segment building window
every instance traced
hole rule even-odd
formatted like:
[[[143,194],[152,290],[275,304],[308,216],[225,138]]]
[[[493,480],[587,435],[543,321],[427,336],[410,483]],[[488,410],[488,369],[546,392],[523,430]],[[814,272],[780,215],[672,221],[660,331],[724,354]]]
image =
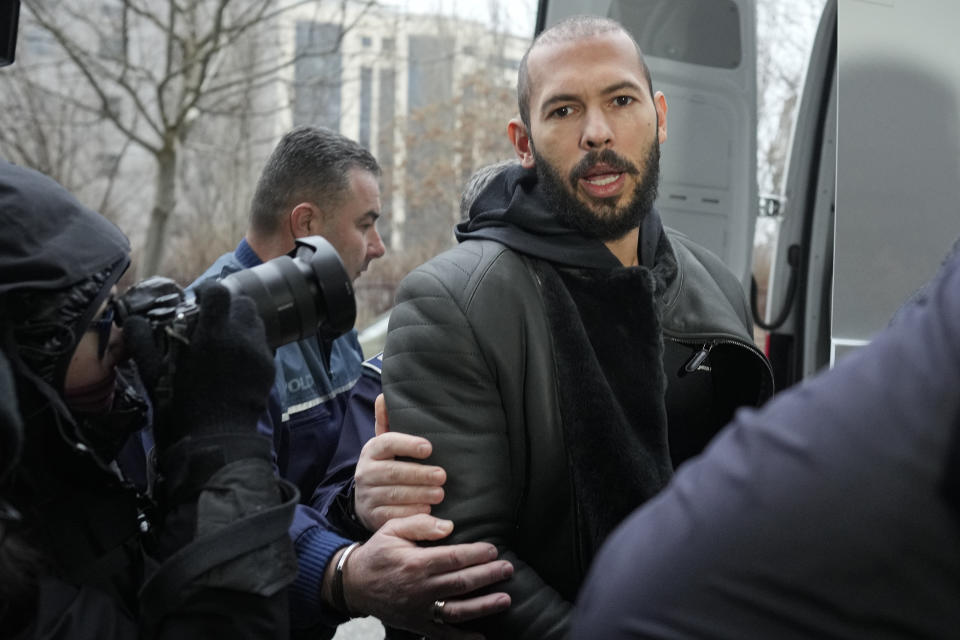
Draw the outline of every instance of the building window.
[[[450,99],[452,95],[453,81],[453,39],[435,36],[418,35],[409,37],[408,101],[409,109],[412,110]]]
[[[106,117],[118,117],[121,113],[123,104],[123,100],[118,94],[105,94],[106,101],[103,105],[103,115]]]
[[[342,57],[340,51],[342,32],[339,24],[308,21],[299,21],[296,25],[296,59],[294,71],[294,98],[293,121],[295,125],[310,125],[323,126],[339,132],[341,109],[341,89]]]
[[[41,58],[53,53],[56,49],[56,44],[52,36],[47,33],[36,28],[28,28],[23,35],[25,57],[32,57]]]
[[[404,236],[429,238],[436,234],[438,220],[450,221],[450,207],[448,202],[423,199],[419,181],[433,172],[437,158],[449,158],[451,163],[456,161],[453,155],[449,137],[436,135],[436,131],[453,131],[455,127],[455,110],[452,104],[454,82],[453,65],[455,46],[453,38],[427,35],[415,35],[408,38],[408,110],[409,120],[407,152],[407,168],[404,199],[408,206],[404,223]]]
[[[98,55],[103,58],[115,61],[119,61],[123,59],[125,54],[124,47],[124,39],[122,34],[115,32],[113,34],[105,35],[101,39],[99,45]]]
[[[363,48],[370,48],[372,45],[372,38],[367,36],[362,36],[361,39],[361,44]]]
[[[396,122],[395,106],[396,102],[396,73],[392,68],[380,69],[378,78],[379,90],[377,115],[378,127],[377,156],[383,171],[381,200],[382,204],[381,214],[384,222],[377,226],[385,246],[392,247],[392,207],[394,191],[393,187],[394,165],[394,141]]]
[[[360,89],[360,115],[358,143],[369,151],[371,148],[372,110],[373,74],[373,70],[368,67],[362,67],[360,78],[361,82]]]

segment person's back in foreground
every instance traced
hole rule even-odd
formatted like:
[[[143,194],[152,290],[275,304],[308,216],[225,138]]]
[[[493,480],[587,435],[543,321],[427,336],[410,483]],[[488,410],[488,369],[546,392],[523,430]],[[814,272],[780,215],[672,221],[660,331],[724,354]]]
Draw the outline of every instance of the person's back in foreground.
[[[751,342],[749,316],[738,281],[713,255],[681,237],[665,233],[653,208],[658,178],[659,144],[666,140],[666,100],[652,86],[637,46],[618,23],[581,17],[542,33],[522,62],[518,87],[521,118],[507,128],[523,167],[505,171],[476,199],[469,221],[458,227],[459,246],[422,266],[404,280],[391,321],[382,368],[391,429],[429,437],[435,449],[431,461],[449,472],[443,502],[432,511],[457,523],[456,539],[493,541],[517,570],[505,589],[512,597],[512,608],[479,626],[492,638],[560,638],[568,631],[570,605],[599,544],[623,517],[666,485],[675,464],[699,450],[740,404],[760,404],[772,392],[768,364]]]
[[[956,252],[932,286],[900,311],[892,326],[864,347],[838,361],[836,367],[781,394],[760,411],[742,411],[701,456],[681,469],[665,491],[630,517],[604,544],[578,599],[572,637],[617,640],[629,638],[955,638],[960,628],[960,377],[960,252]]]

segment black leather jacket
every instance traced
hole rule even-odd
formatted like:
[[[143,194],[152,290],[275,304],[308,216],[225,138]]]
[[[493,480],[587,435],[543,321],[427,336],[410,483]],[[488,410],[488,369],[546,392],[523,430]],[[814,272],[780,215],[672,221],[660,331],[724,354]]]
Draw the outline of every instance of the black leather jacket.
[[[594,380],[585,377],[582,389],[560,388],[557,367],[579,367],[578,363],[559,362],[545,303],[542,270],[549,262],[518,253],[493,240],[469,240],[416,269],[402,283],[390,324],[382,376],[392,430],[419,434],[432,440],[434,453],[429,462],[447,469],[446,497],[433,513],[454,520],[456,530],[447,542],[490,541],[515,565],[514,577],[502,586],[513,597],[510,611],[486,620],[480,627],[487,637],[545,639],[564,637],[569,611],[593,554],[585,553],[571,478],[571,451],[579,445],[566,441],[561,408],[566,394],[589,393]],[[772,372],[763,354],[752,344],[750,316],[739,282],[713,254],[672,231],[657,260],[676,262],[656,301],[664,339],[663,364],[667,380],[667,412],[674,463],[700,449],[740,404],[759,405],[772,394]],[[596,415],[595,427],[602,430],[607,416]],[[604,493],[615,496],[620,486],[609,486]]]

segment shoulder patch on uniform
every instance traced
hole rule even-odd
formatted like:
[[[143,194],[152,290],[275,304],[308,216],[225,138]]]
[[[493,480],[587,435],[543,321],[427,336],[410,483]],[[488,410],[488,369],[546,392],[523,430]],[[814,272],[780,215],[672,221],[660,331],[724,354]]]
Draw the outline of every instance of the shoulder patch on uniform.
[[[367,368],[377,373],[378,374],[382,374],[382,362],[383,352],[381,352],[376,355],[368,359],[362,363],[362,366]]]

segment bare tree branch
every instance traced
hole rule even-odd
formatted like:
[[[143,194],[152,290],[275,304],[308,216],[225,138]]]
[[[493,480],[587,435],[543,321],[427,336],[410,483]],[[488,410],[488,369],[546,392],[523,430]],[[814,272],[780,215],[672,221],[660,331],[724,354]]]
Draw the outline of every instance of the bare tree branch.
[[[142,162],[150,162],[150,213],[139,267],[146,273],[156,272],[168,233],[177,233],[176,219],[184,214],[182,202],[213,202],[223,216],[235,215],[239,199],[249,197],[250,176],[245,172],[238,188],[228,183],[213,188],[233,200],[233,207],[204,191],[212,188],[200,176],[225,180],[228,176],[249,171],[260,159],[249,150],[262,144],[257,135],[234,142],[232,167],[204,167],[204,172],[183,163],[208,162],[214,147],[223,148],[224,131],[261,132],[263,119],[289,108],[288,100],[259,100],[268,91],[283,91],[284,71],[308,57],[325,54],[315,50],[290,52],[281,39],[291,37],[284,15],[327,3],[322,14],[341,24],[334,42],[323,45],[332,54],[370,8],[376,6],[375,0],[348,3],[344,0],[116,0],[102,13],[91,12],[88,0],[35,0],[27,5],[30,26],[42,31],[57,48],[56,60],[48,53],[39,59],[45,81],[30,87],[28,96],[0,95],[0,110],[18,100],[17,112],[29,113],[29,130],[47,135],[16,138],[7,127],[0,131],[0,145],[66,176],[68,172],[88,181],[87,194],[105,210],[123,196],[121,184],[135,175],[142,195],[145,180]],[[27,102],[55,102],[63,112],[31,108]],[[94,123],[89,132],[82,131],[81,119]],[[65,78],[66,82],[46,82],[54,75]],[[236,163],[242,147],[247,163]],[[144,150],[148,156],[132,152],[133,148]],[[284,54],[271,55],[274,46]]]
[[[30,5],[33,16],[44,29],[52,35],[87,81],[88,86],[98,95],[104,115],[125,135],[143,147],[155,153],[158,148],[122,122],[120,115],[115,111],[110,99],[99,78],[94,72],[91,62],[54,22],[51,17],[38,5]],[[144,115],[155,132],[159,133],[159,129],[150,121],[148,112],[133,89],[124,83],[116,83],[127,92]]]
[[[170,1],[166,24],[163,33],[168,34],[166,41],[164,69],[163,78],[157,86],[156,91],[156,99],[160,113],[160,119],[165,128],[170,121],[166,112],[166,106],[165,95],[167,86],[173,78],[172,72],[174,49],[177,40],[169,35],[175,34],[175,28],[177,9],[176,2]]]
[[[100,204],[97,210],[103,212],[107,210],[109,202],[113,192],[123,159],[132,143],[131,139],[127,138],[124,142],[118,154],[116,154],[108,170],[106,177],[107,183],[100,201]]]
[[[187,72],[192,68],[196,68],[193,79],[185,85],[180,99],[178,113],[175,121],[172,126],[177,129],[183,126],[190,110],[201,97],[204,84],[212,61],[218,50],[216,44],[220,39],[223,28],[225,11],[229,0],[221,0],[217,8],[212,26],[206,38],[201,41],[196,52],[199,59],[197,63],[186,67]],[[203,42],[213,43],[204,53],[199,53],[204,47]]]
[[[166,26],[155,14],[140,7],[132,0],[123,0],[124,4],[124,11],[133,13],[138,17],[147,21],[155,26],[159,31],[166,31]],[[125,26],[129,26],[127,23]]]

